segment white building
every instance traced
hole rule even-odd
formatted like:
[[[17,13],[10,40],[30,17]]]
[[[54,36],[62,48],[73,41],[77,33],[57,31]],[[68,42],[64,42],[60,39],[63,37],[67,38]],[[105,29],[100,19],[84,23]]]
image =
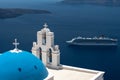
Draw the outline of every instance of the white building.
[[[37,57],[42,60],[42,61],[46,67],[48,67],[49,74],[47,78],[44,80],[103,80],[103,78],[104,72],[100,71],[98,71],[86,69],[74,67],[63,65],[60,64],[60,52],[59,47],[58,45],[54,45],[54,33],[49,30],[51,29],[49,29],[47,24],[42,25],[44,26],[44,28],[37,32],[37,42],[33,42],[32,53]]]

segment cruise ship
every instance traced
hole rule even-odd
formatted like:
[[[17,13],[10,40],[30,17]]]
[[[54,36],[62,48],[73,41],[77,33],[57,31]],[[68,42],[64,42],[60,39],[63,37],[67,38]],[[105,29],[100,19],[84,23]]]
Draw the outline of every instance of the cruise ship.
[[[100,37],[87,38],[85,37],[78,37],[71,39],[73,40],[67,41],[65,42],[69,44],[72,45],[80,45],[93,46],[117,46],[118,42],[118,40],[116,39],[111,38],[102,36]]]

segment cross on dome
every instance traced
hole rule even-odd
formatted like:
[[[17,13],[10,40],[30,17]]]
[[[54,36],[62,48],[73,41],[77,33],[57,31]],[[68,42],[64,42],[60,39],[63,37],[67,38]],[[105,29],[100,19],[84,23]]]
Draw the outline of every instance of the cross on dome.
[[[13,41],[13,45],[16,47],[12,50],[9,51],[12,53],[19,53],[23,51],[18,49],[19,42],[18,44],[17,40],[16,38],[14,43]]]
[[[13,41],[13,45],[15,45],[15,49],[19,49],[18,48],[17,46],[20,44],[16,41],[18,40],[16,38],[14,43]]]
[[[43,26],[45,27],[43,28],[47,28],[48,26],[46,22]]]

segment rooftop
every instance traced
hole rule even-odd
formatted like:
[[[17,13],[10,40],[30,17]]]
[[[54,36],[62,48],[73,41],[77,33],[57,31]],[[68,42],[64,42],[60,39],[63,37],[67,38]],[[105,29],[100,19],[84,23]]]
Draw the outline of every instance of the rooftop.
[[[95,80],[93,79],[101,75],[102,76],[104,72],[92,70],[80,68],[73,67],[67,66],[65,66],[64,64],[63,69],[57,70],[52,69],[48,69],[48,71],[54,75],[54,80]]]

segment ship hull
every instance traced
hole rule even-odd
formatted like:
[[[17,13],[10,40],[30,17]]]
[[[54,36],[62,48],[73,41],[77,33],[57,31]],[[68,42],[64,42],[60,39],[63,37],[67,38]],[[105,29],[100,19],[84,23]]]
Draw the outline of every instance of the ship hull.
[[[65,42],[68,43],[69,45],[73,45],[84,46],[117,46],[117,43],[79,43],[69,42]]]

